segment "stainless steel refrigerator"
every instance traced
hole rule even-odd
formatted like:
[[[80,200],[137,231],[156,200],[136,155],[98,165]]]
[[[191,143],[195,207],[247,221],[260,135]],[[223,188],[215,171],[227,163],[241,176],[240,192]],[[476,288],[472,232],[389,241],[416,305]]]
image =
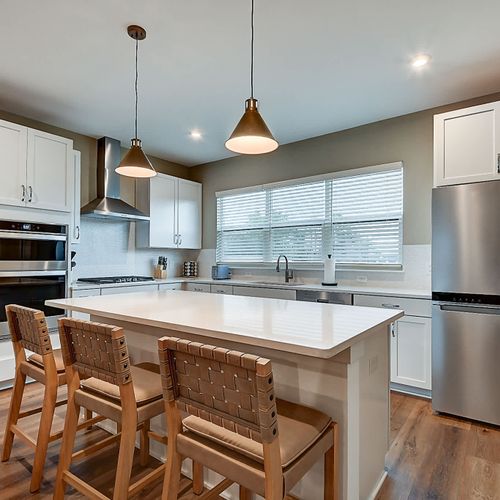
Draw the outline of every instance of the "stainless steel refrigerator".
[[[494,424],[500,425],[500,180],[479,183],[433,188],[432,199],[432,279],[433,298],[432,321],[432,402],[434,410]]]

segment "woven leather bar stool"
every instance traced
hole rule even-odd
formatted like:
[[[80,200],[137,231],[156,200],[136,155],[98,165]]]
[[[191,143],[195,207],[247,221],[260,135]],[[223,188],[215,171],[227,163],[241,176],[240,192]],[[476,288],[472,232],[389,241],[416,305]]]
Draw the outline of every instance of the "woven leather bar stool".
[[[2,461],[8,461],[11,454],[14,436],[18,437],[35,450],[30,490],[32,492],[38,491],[40,487],[49,443],[62,437],[62,432],[51,434],[54,411],[56,407],[66,404],[67,400],[57,401],[58,387],[66,384],[66,376],[61,351],[52,349],[49,333],[44,313],[38,310],[16,305],[6,305],[6,312],[15,358],[15,380],[5,430],[2,455]],[[23,396],[27,375],[45,386],[44,391],[43,406],[24,412],[20,412]],[[33,439],[18,426],[18,420],[41,412],[37,440]],[[77,429],[83,429],[98,421],[87,414],[88,420],[78,425]],[[25,349],[33,353],[27,359]]]
[[[282,500],[286,494],[320,458],[324,458],[324,499],[336,499],[338,462],[336,457],[337,425],[327,416],[317,410],[274,398],[273,373],[270,361],[256,356],[172,337],[164,337],[158,340],[161,371],[169,433],[168,457],[162,499],[177,500],[182,460],[187,457],[227,478],[210,491],[200,495],[198,499],[214,498],[234,483],[240,484],[240,499],[248,499],[251,492],[264,496],[266,500]],[[181,411],[189,415],[181,419]]]
[[[69,484],[88,497],[103,499],[108,498],[69,470],[72,461],[86,457],[120,440],[113,495],[114,500],[123,500],[136,493],[164,474],[164,464],[131,485],[130,481],[137,429],[141,431],[141,446],[140,455],[141,465],[146,465],[149,458],[149,438],[165,443],[167,438],[150,431],[150,419],[165,412],[158,364],[146,363],[132,367],[123,330],[114,326],[73,319],[64,318],[59,320],[59,327],[62,351],[66,368],[68,391],[68,403],[55,488],[54,499],[64,499],[65,485]],[[78,416],[81,406],[117,423],[121,428],[121,432],[75,453],[73,451]]]

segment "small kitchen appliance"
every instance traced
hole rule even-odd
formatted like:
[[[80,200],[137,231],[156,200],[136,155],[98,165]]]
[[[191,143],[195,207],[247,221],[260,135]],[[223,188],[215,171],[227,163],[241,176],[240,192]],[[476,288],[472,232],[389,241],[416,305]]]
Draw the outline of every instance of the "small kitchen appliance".
[[[230,268],[226,265],[221,265],[217,264],[219,265],[212,266],[212,279],[217,280],[221,280],[230,279],[231,275],[231,273]]]

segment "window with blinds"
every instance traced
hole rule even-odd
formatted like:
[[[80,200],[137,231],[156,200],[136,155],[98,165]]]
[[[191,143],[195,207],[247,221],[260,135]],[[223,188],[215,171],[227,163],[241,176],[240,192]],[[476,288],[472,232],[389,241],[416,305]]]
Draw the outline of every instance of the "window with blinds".
[[[302,179],[282,185],[261,186],[241,192],[217,193],[217,262],[224,263],[258,264],[274,262],[280,254],[286,254],[290,261],[298,263],[320,263],[326,254],[332,253],[338,263],[357,265],[402,265],[403,177],[402,167],[357,173],[339,173],[317,180]]]

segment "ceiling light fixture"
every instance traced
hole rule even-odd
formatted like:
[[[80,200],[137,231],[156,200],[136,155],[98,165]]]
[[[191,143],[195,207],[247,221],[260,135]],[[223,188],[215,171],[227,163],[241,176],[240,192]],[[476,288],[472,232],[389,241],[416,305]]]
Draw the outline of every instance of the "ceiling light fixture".
[[[202,136],[201,132],[197,131],[198,130],[194,130],[190,132],[190,137],[193,139],[198,140],[202,138]]]
[[[412,66],[415,68],[421,68],[425,66],[430,62],[431,58],[432,57],[426,54],[418,54],[412,61]]]
[[[225,144],[226,148],[234,152],[244,154],[261,154],[271,152],[278,148],[278,143],[267,126],[259,112],[257,106],[257,99],[254,98],[254,0],[251,0],[251,55],[250,78],[250,86],[251,94],[250,98],[245,101],[245,111],[243,115],[230,137]]]
[[[134,86],[135,96],[135,109],[134,132],[134,137],[131,141],[131,147],[115,170],[119,174],[129,177],[140,178],[148,178],[156,175],[156,171],[141,147],[141,141],[138,137],[137,131],[138,127],[138,41],[146,39],[146,32],[142,27],[135,25],[130,25],[127,29],[128,35],[135,40],[135,82]]]

